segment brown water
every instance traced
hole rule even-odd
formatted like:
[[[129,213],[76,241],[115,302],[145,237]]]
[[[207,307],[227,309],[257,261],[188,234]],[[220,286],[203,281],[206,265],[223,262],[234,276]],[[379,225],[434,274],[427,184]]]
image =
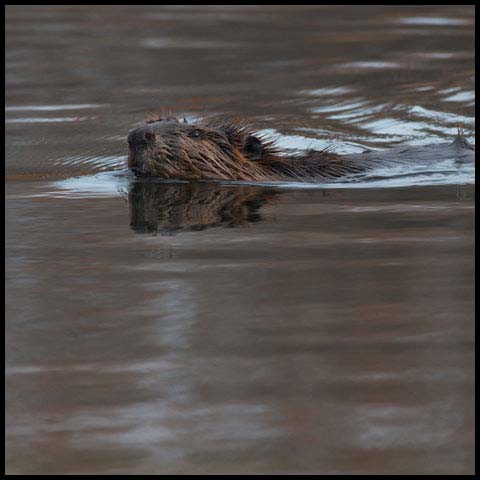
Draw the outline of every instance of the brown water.
[[[451,140],[460,124],[474,142],[474,8],[466,6],[380,7],[266,6],[6,7],[6,472],[10,474],[219,473],[473,474],[474,468],[474,168],[450,164],[428,171],[396,172],[378,182],[360,184],[271,186],[167,183],[135,180],[125,172],[125,133],[148,113],[164,107],[198,118],[221,113],[244,117],[291,149],[332,145],[339,153],[406,143],[425,144]]]

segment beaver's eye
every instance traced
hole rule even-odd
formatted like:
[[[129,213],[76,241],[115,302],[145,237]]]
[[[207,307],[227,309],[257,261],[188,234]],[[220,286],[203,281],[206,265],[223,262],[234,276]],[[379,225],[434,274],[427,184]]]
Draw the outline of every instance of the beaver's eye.
[[[251,135],[246,139],[245,144],[244,150],[247,156],[252,160],[261,160],[263,153],[263,146],[261,141],[255,136]]]
[[[202,135],[201,134],[200,130],[194,130],[190,133],[190,137],[194,138],[198,138]]]

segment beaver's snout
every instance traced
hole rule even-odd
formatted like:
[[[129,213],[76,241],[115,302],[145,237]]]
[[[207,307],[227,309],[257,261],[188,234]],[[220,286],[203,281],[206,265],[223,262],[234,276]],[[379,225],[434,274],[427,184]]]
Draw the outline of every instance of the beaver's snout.
[[[138,175],[142,175],[144,169],[142,159],[142,151],[148,147],[154,145],[156,139],[156,135],[152,128],[148,125],[144,125],[131,131],[127,138],[129,149],[128,165],[131,170]]]
[[[155,132],[153,130],[149,125],[145,125],[135,129],[130,132],[127,139],[128,143],[130,147],[135,149],[139,147],[143,147],[148,145],[154,143],[156,138]]]

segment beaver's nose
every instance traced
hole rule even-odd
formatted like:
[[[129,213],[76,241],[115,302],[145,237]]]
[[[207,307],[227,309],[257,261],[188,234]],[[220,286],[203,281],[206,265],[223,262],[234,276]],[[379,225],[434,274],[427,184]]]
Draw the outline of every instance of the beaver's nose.
[[[134,147],[146,146],[155,142],[156,137],[155,133],[151,127],[147,125],[135,129],[131,131],[128,135],[127,139],[129,146]]]

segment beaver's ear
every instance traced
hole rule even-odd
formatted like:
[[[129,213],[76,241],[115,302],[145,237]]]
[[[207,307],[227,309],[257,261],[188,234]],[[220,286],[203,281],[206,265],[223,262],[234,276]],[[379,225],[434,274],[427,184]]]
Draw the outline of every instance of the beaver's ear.
[[[244,149],[243,149],[246,156],[251,160],[256,161],[261,159],[263,155],[263,146],[261,141],[257,137],[250,135],[245,139]]]

